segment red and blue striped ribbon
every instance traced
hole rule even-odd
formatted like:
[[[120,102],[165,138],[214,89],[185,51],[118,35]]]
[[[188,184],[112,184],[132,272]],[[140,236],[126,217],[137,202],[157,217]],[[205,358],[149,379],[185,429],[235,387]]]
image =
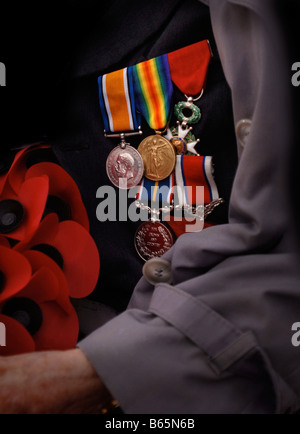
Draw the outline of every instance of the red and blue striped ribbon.
[[[211,156],[198,157],[187,155],[178,155],[176,160],[175,173],[177,189],[176,188],[178,204],[181,206],[190,205],[197,205],[197,194],[196,187],[204,186],[204,204],[208,204],[215,200],[219,199],[218,189],[213,176],[213,165]]]

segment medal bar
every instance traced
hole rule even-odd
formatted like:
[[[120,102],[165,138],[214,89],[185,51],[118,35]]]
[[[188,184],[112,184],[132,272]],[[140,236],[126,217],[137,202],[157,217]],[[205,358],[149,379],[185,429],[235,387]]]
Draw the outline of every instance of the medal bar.
[[[139,117],[136,112],[135,105],[133,81],[132,68],[128,67],[99,77],[98,79],[100,107],[105,128],[104,133],[105,137],[110,138],[119,138],[120,142],[118,146],[113,149],[107,157],[106,166],[107,175],[113,185],[121,189],[128,189],[133,187],[139,185],[144,173],[144,165],[142,157],[136,149],[126,142],[126,138],[129,137],[142,134]]]

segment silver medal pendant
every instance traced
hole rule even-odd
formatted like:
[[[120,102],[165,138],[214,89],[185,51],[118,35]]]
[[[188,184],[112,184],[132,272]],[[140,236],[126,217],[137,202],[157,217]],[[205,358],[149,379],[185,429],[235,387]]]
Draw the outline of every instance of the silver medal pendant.
[[[121,141],[120,145],[113,149],[108,156],[106,163],[106,172],[112,184],[121,189],[129,189],[138,185],[139,185],[144,174],[144,165],[143,160],[139,152],[133,147],[128,144],[125,139],[126,136],[141,135],[142,131],[139,129],[138,133],[105,134],[106,137],[120,137]]]
[[[140,184],[144,171],[143,159],[142,158],[136,149],[129,145],[127,145],[124,149],[119,146],[113,149],[109,155],[106,162],[106,168],[107,174],[112,184],[121,189],[129,189],[136,186]]]

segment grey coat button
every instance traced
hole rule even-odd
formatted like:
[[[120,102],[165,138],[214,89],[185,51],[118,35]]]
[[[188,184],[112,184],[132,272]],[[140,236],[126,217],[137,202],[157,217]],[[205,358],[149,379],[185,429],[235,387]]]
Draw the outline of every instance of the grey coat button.
[[[167,261],[163,259],[159,258],[153,258],[146,262],[143,268],[143,274],[145,278],[151,285],[155,285],[159,283],[164,283],[171,284],[172,280],[171,264]]]
[[[250,119],[241,119],[236,125],[236,134],[239,144],[243,147],[245,147],[247,140],[248,136],[250,133],[252,122]]]

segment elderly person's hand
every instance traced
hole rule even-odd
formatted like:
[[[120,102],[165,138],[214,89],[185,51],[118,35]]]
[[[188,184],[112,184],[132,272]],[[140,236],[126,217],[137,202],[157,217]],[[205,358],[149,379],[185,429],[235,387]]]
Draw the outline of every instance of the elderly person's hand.
[[[99,413],[102,407],[111,401],[111,396],[83,352],[79,349],[65,351],[38,352],[16,356],[0,357],[0,414],[88,414]]]

